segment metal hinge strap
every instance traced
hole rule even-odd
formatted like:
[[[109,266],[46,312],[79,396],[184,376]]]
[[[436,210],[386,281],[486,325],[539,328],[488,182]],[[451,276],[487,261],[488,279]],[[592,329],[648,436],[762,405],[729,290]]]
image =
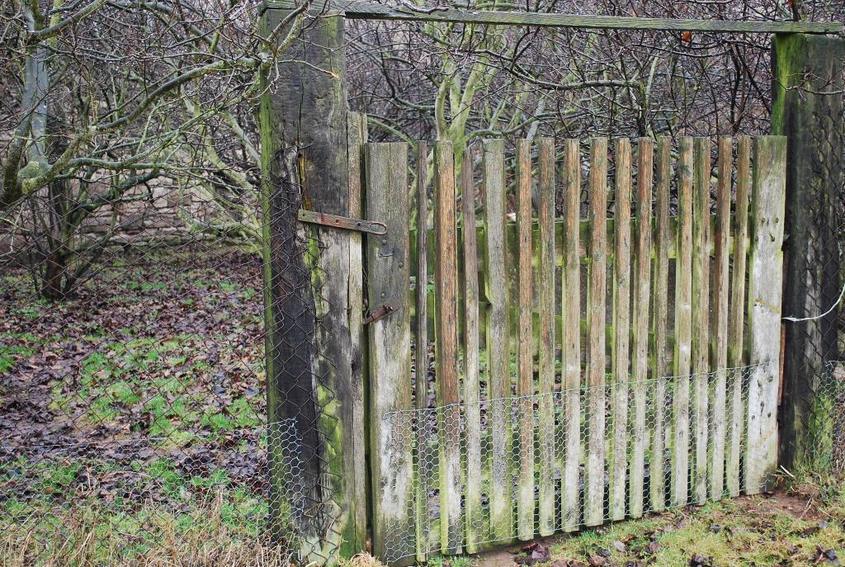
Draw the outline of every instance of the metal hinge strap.
[[[298,220],[302,222],[316,224],[346,230],[356,231],[378,235],[383,235],[387,233],[387,228],[385,224],[380,222],[360,219],[356,219],[342,216],[301,209],[298,212]]]
[[[396,311],[396,307],[390,304],[384,304],[369,313],[364,319],[363,324],[366,325],[373,323],[386,317],[395,311]]]

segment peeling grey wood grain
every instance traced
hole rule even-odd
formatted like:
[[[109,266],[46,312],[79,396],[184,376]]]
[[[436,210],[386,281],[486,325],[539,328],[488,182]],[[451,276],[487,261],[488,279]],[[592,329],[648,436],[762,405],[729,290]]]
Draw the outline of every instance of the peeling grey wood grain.
[[[367,238],[367,291],[371,310],[380,305],[388,304],[394,307],[390,315],[368,324],[371,419],[371,466],[373,505],[374,551],[377,557],[385,557],[387,530],[403,530],[413,532],[414,477],[410,429],[389,413],[412,408],[411,376],[410,325],[411,306],[409,290],[410,276],[409,226],[410,220],[407,179],[407,144],[403,143],[366,144],[365,153],[367,178],[366,211],[368,219],[378,219],[387,226],[387,235]]]
[[[745,492],[751,494],[759,493],[777,465],[778,432],[777,425],[777,413],[780,357],[782,280],[786,166],[786,138],[781,136],[755,137],[753,149],[753,168],[751,206],[751,247],[749,257],[749,310],[748,314],[749,336],[749,362],[752,367],[748,388],[747,443],[745,466]]]

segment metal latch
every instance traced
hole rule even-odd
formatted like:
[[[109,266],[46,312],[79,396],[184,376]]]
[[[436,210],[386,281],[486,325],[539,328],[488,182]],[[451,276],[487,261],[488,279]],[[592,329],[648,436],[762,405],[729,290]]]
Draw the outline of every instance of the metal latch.
[[[360,219],[356,219],[332,214],[300,209],[298,212],[298,221],[321,225],[339,229],[350,230],[368,233],[376,235],[383,235],[387,233],[387,228],[385,224],[380,222]]]
[[[362,323],[365,325],[375,322],[384,318],[396,310],[395,306],[388,304],[383,304],[368,314]]]

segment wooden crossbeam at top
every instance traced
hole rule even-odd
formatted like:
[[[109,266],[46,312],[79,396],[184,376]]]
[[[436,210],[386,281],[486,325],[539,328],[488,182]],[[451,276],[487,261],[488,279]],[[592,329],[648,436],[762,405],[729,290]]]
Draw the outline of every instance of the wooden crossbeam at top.
[[[423,21],[482,24],[595,29],[619,29],[677,31],[693,31],[723,33],[787,33],[836,34],[845,32],[845,24],[840,22],[774,21],[745,21],[682,19],[589,15],[509,11],[485,11],[465,9],[415,9],[364,2],[357,2],[316,0],[311,9],[323,9],[342,13],[349,19],[408,21]],[[266,0],[265,7],[271,9],[293,9],[297,4],[290,0]]]

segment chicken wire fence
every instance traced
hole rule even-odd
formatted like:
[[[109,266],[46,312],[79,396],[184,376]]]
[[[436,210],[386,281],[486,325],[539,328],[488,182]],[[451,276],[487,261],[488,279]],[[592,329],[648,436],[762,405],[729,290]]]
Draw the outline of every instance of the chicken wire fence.
[[[558,390],[553,393],[391,412],[381,416],[387,428],[394,432],[389,443],[396,452],[413,446],[414,495],[403,517],[414,520],[390,523],[385,530],[385,560],[396,561],[427,554],[439,555],[443,549],[453,553],[498,542],[508,542],[525,533],[514,512],[503,525],[498,525],[491,511],[492,488],[506,485],[511,510],[519,508],[520,483],[526,466],[533,470],[532,483],[533,521],[528,532],[534,536],[567,531],[642,514],[738,494],[744,484],[746,440],[745,434],[750,384],[759,365],[716,371],[706,374],[614,383],[609,375],[607,385]],[[456,431],[460,434],[460,459],[462,471],[459,525],[464,526],[445,541],[441,489],[442,452],[446,435]],[[603,517],[588,522],[585,509],[590,430],[595,399],[601,399],[600,412],[604,419]],[[689,463],[686,494],[680,499],[673,492],[676,422],[681,414],[688,425],[689,443],[685,455]],[[575,447],[577,470],[574,511],[567,513],[564,498],[573,498],[564,477],[572,442],[568,434],[571,419],[577,419],[578,438]],[[703,424],[709,433],[703,453],[696,445],[697,412],[696,393],[703,383],[710,403]],[[473,460],[481,471],[479,513],[473,515],[466,510],[469,491],[466,469]],[[630,487],[633,473],[633,440],[640,438],[644,442],[643,474],[636,484],[642,491],[636,505]],[[543,485],[552,487],[553,522],[541,528],[540,510],[546,497],[540,495]],[[715,447],[725,456],[719,494],[712,493],[713,456]],[[707,488],[703,497],[696,489],[696,455],[707,458]],[[469,418],[480,421],[479,451],[468,451],[467,426]],[[645,421],[638,426],[634,414],[640,392],[645,399]],[[544,430],[541,413],[550,406],[554,416],[553,430]],[[712,400],[720,383],[725,389],[725,406],[719,406]],[[530,416],[531,430],[526,438],[520,431],[526,415]],[[520,446],[520,438],[532,439],[533,451],[524,452]],[[551,466],[542,466],[543,450],[551,451]],[[611,503],[614,494],[623,496],[621,510]],[[509,446],[505,452],[495,450],[496,438]],[[620,452],[613,439],[624,439],[625,445]],[[497,414],[508,417],[503,421],[494,419]],[[613,460],[624,459],[621,468]]]
[[[842,475],[845,471],[845,361],[828,361],[820,372],[811,378],[809,387],[813,394],[808,418],[808,459],[805,464],[814,472]]]
[[[315,449],[307,437],[320,413],[316,396],[299,396],[299,406],[287,405],[287,415],[274,414],[268,421],[264,284],[261,240],[244,234],[219,234],[212,228],[229,219],[212,203],[186,199],[177,188],[142,186],[88,214],[87,202],[98,197],[83,187],[70,186],[58,196],[51,190],[30,195],[0,218],[0,565],[79,564],[255,564],[286,565],[308,552],[303,537],[331,521],[324,512],[332,493],[323,489],[315,506],[315,487],[307,485]],[[276,249],[302,255],[320,247],[279,210],[273,220],[292,223],[291,238]],[[287,350],[301,353],[308,334],[288,333]],[[315,326],[313,303],[288,324]],[[86,220],[68,224],[75,213]],[[334,553],[323,545],[319,553]]]

